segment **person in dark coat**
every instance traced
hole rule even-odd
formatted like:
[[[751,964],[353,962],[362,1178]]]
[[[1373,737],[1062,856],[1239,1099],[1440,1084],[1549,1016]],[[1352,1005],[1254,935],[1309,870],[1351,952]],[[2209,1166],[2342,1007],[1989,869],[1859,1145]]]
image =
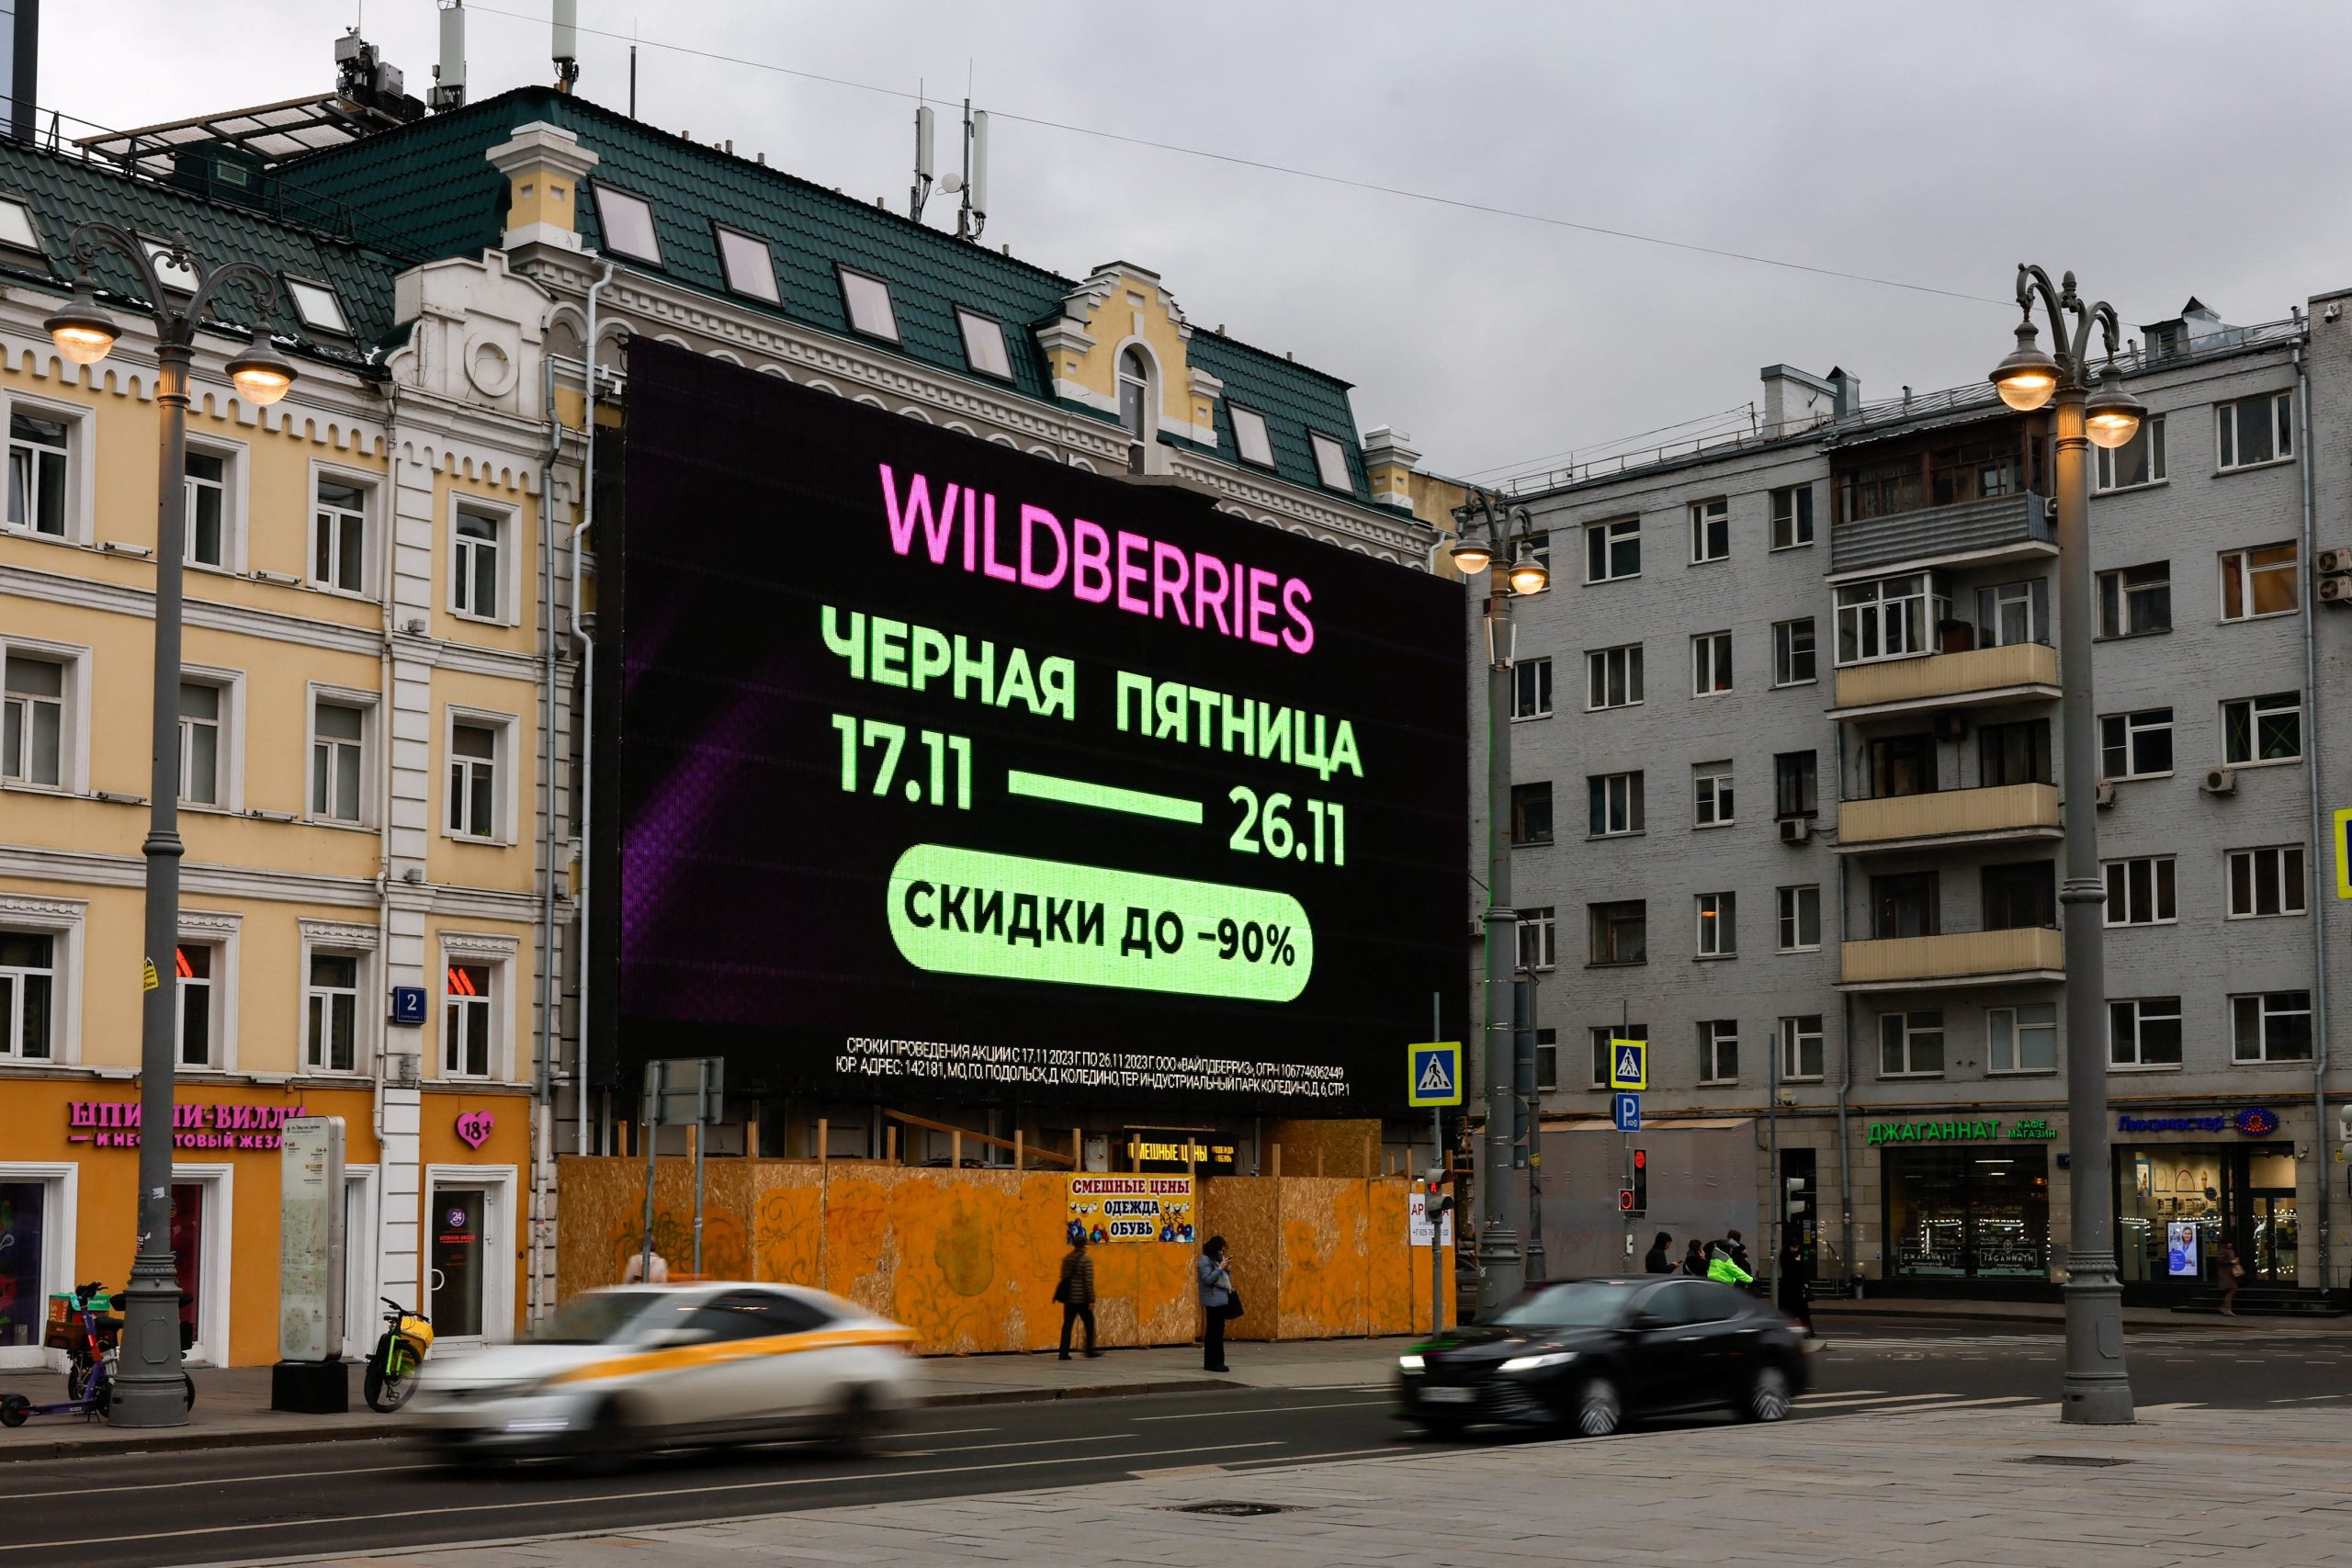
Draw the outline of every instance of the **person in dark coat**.
[[[1221,1235],[1209,1237],[1195,1263],[1198,1299],[1204,1314],[1204,1371],[1215,1372],[1227,1372],[1225,1357],[1225,1331],[1235,1296],[1228,1267],[1227,1240]]]
[[[1073,1323],[1084,1324],[1084,1355],[1091,1359],[1099,1357],[1096,1342],[1094,1262],[1089,1252],[1087,1235],[1080,1230],[1071,1235],[1072,1246],[1062,1260],[1056,1297],[1063,1305],[1059,1359],[1069,1360]]]
[[[1723,1243],[1732,1260],[1745,1272],[1753,1275],[1754,1269],[1741,1232],[1736,1228],[1727,1231]]]
[[[1686,1276],[1702,1279],[1707,1277],[1708,1259],[1704,1245],[1699,1238],[1692,1238],[1688,1243],[1686,1252],[1681,1261],[1681,1272]]]
[[[1792,1235],[1785,1240],[1779,1255],[1775,1269],[1775,1285],[1777,1306],[1785,1316],[1803,1325],[1809,1338],[1815,1336],[1810,1311],[1809,1290],[1813,1270],[1801,1238]]]
[[[1645,1271],[1650,1274],[1671,1274],[1676,1272],[1676,1264],[1670,1253],[1671,1235],[1661,1230],[1657,1235],[1645,1260]]]

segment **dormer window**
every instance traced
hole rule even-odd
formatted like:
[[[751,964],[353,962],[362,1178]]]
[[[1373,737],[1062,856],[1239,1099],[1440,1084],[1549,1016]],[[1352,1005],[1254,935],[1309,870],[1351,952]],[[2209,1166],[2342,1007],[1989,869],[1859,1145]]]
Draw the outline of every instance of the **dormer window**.
[[[880,279],[842,268],[839,275],[850,326],[854,331],[896,344],[899,337],[888,286]]]
[[[40,254],[43,250],[29,206],[20,199],[0,196],[0,248]]]
[[[1237,453],[1242,461],[1268,468],[1275,467],[1267,423],[1263,415],[1256,411],[1237,405],[1227,404],[1235,435]]]
[[[286,291],[302,325],[311,332],[348,337],[349,328],[337,294],[331,287],[288,275],[283,280]]]
[[[1122,353],[1118,364],[1118,405],[1120,424],[1137,441],[1148,439],[1147,419],[1150,381],[1148,365],[1139,350],[1131,346]]]
[[[173,259],[173,244],[166,241],[148,238],[142,240],[142,247],[158,280],[165,289],[183,294],[192,294],[198,284],[198,276],[193,266]]]
[[[977,373],[1011,380],[1012,374],[1002,324],[999,321],[959,309],[956,313],[969,367]]]
[[[780,303],[780,292],[775,272],[773,254],[765,242],[753,236],[721,227],[717,231],[721,261],[728,288],[741,295],[772,303]]]
[[[1343,492],[1351,492],[1352,485],[1344,448],[1337,439],[1320,433],[1309,433],[1319,482],[1326,488]]]
[[[655,265],[661,264],[661,253],[650,204],[639,197],[599,184],[595,188],[596,208],[602,228],[605,249]]]

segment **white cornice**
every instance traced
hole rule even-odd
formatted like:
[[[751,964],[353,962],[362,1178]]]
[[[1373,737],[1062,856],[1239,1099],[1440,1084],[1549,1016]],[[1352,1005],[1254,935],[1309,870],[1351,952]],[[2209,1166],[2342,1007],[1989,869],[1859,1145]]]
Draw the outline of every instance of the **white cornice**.
[[[367,909],[379,908],[381,897],[375,879],[333,876],[262,867],[234,867],[189,861],[183,868],[185,890],[209,897],[239,897]],[[144,885],[144,862],[141,856],[0,844],[0,876],[92,886],[133,887]],[[535,893],[430,885],[413,888],[402,885],[393,907],[437,915],[530,923],[537,918],[542,905]],[[52,907],[78,919],[85,901],[0,894],[0,912],[28,918]]]

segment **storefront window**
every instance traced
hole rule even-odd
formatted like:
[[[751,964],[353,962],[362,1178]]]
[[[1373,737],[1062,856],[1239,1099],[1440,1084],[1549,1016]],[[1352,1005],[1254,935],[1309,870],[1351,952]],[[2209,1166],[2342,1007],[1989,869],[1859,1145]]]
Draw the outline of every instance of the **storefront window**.
[[[2048,1278],[2048,1177],[2047,1150],[2001,1143],[1887,1151],[1884,1159],[1890,1275],[1911,1279]]]
[[[0,1348],[35,1347],[41,1343],[47,1307],[42,1269],[46,1188],[40,1182],[0,1182]]]
[[[2297,1283],[2300,1258],[2296,1163],[2290,1145],[2122,1145],[2116,1152],[2119,1265],[2126,1282],[2192,1287],[2213,1283],[2213,1253],[2224,1235],[2235,1243],[2249,1282],[2291,1286]],[[2165,1225],[2185,1221],[2198,1226],[2199,1274],[2177,1280],[2169,1274]]]

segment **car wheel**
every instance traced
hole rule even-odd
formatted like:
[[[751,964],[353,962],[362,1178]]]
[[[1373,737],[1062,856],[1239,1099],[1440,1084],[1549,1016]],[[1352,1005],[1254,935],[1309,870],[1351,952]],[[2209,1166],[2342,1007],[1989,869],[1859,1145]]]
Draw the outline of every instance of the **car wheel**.
[[[855,1385],[844,1391],[827,1434],[827,1445],[844,1457],[871,1458],[875,1444],[888,1434],[894,1422],[893,1413],[865,1385]]]
[[[1778,1366],[1768,1364],[1757,1370],[1738,1413],[1744,1419],[1759,1422],[1778,1422],[1788,1416],[1792,1402],[1790,1380],[1786,1371]]]
[[[1577,1436],[1602,1437],[1612,1435],[1619,1429],[1623,1418],[1622,1397],[1613,1383],[1606,1376],[1592,1376],[1582,1384],[1572,1407],[1571,1423]]]
[[[586,1477],[610,1477],[626,1469],[634,1453],[637,1431],[623,1402],[617,1395],[606,1398],[598,1408],[572,1458],[572,1469]]]

